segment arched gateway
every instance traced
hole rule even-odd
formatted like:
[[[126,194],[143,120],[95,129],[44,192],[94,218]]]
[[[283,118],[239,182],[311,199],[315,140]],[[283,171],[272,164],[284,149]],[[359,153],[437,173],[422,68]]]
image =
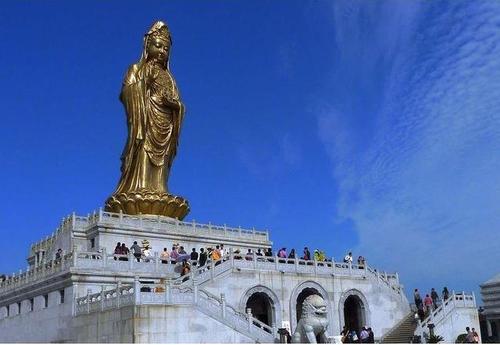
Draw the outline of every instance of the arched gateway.
[[[347,326],[348,329],[357,331],[359,333],[362,327],[370,323],[370,313],[366,299],[362,293],[356,289],[352,289],[343,293],[343,294],[339,302],[339,320],[341,320],[340,327]]]
[[[261,285],[250,288],[243,296],[240,303],[240,310],[245,311],[250,307],[252,314],[255,318],[271,327],[274,325],[279,326],[281,325],[281,318],[280,309],[281,311],[279,300],[272,290],[264,286]]]

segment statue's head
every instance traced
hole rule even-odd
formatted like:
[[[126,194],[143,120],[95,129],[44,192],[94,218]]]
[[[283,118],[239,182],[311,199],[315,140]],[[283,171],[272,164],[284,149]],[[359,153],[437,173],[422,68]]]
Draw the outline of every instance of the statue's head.
[[[144,49],[142,58],[148,61],[155,61],[165,65],[168,59],[172,42],[171,38],[170,33],[166,24],[161,21],[156,21],[152,26],[145,36],[144,41]]]
[[[302,317],[309,317],[314,316],[318,318],[327,318],[327,306],[325,300],[319,295],[314,294],[305,298],[302,307]]]

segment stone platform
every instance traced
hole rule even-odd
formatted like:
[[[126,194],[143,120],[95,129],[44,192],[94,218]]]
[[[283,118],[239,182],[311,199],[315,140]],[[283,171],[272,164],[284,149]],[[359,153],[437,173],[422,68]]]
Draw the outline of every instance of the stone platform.
[[[28,258],[29,269],[10,276],[0,284],[0,340],[10,342],[201,342],[242,343],[278,341],[277,328],[288,327],[293,333],[302,302],[309,294],[320,294],[328,304],[329,335],[337,335],[346,322],[355,322],[358,326],[370,325],[378,339],[406,316],[410,310],[397,274],[382,273],[367,265],[352,265],[339,262],[320,262],[236,254],[235,249],[264,249],[272,246],[268,232],[179,221],[171,218],[152,216],[134,216],[100,211],[84,217],[73,215],[64,219],[61,225],[54,234],[31,246]],[[174,242],[190,249],[224,244],[227,254],[221,261],[208,263],[208,267],[194,268],[187,277],[180,277],[175,264],[161,262],[158,254],[164,246],[170,249]],[[148,261],[135,262],[131,256],[125,261],[117,260],[112,253],[117,242],[131,243],[146,239],[152,244],[154,255]],[[59,247],[63,249],[63,256],[56,260],[55,253]]]

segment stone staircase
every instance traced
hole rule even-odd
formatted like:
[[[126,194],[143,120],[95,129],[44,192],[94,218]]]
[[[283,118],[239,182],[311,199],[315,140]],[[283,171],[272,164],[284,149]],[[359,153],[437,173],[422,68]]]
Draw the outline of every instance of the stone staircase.
[[[409,343],[411,338],[412,338],[416,329],[417,323],[414,316],[414,312],[412,311],[382,337],[380,341],[382,343]]]
[[[248,337],[257,343],[274,343],[276,340],[277,329],[272,328],[256,319],[250,314],[246,315],[237,311],[234,307],[228,304],[222,299],[203,290],[199,290],[197,294],[195,305],[196,308],[206,315],[218,321],[232,329]]]

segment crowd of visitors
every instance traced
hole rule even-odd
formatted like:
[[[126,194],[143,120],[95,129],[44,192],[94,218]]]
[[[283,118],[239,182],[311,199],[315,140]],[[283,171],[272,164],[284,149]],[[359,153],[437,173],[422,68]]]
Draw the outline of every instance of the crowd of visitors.
[[[359,332],[353,329],[349,329],[346,325],[340,333],[342,343],[375,343],[374,334],[371,327],[364,326]]]
[[[442,301],[439,297],[439,295],[434,288],[431,288],[430,294],[426,294],[423,300],[417,287],[414,291],[414,300],[417,311],[418,318],[422,321],[434,310],[436,309],[444,302],[449,298],[449,292],[447,287],[444,287],[442,291]]]
[[[464,342],[467,343],[479,343],[480,339],[479,335],[476,331],[475,328],[466,327],[466,334]]]
[[[218,265],[227,259],[229,251],[225,249],[223,244],[198,249],[193,247],[190,253],[186,252],[185,248],[177,243],[174,243],[169,251],[166,246],[159,254],[159,259],[162,264],[181,264],[180,272],[182,277],[190,272],[192,266],[196,266],[200,268],[205,266],[210,262],[214,262],[214,265]],[[312,256],[308,247],[304,247],[302,256],[297,255],[296,251],[293,247],[288,253],[286,247],[282,247],[274,254],[271,248],[258,248],[255,250],[249,248],[244,255],[240,249],[232,249],[234,259],[248,260],[269,261],[273,262],[275,256],[280,263],[293,263],[295,259],[300,259],[305,261],[330,262],[333,260],[328,258],[323,250],[315,249]],[[138,262],[148,262],[152,261],[153,257],[152,247],[148,240],[143,240],[140,246],[135,240],[129,249],[125,243],[118,242],[114,250],[114,260],[123,261],[128,261],[131,256]],[[344,258],[344,263],[353,264],[352,252],[349,252]],[[357,263],[360,268],[365,264],[365,258],[359,255]]]

